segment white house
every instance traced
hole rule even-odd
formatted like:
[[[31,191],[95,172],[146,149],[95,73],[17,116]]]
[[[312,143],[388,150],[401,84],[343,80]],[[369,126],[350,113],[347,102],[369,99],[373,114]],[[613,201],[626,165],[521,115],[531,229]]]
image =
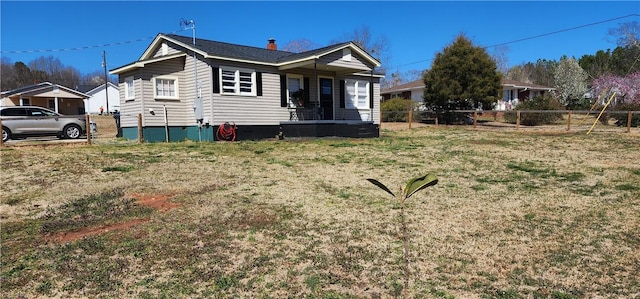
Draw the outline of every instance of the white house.
[[[271,138],[275,136],[296,137],[323,137],[328,136],[370,138],[379,137],[380,80],[385,74],[377,71],[381,63],[353,42],[346,42],[299,53],[278,50],[274,39],[269,39],[266,47],[255,47],[171,34],[158,34],[138,60],[110,71],[113,75],[118,75],[122,105],[122,120],[123,138],[136,140],[141,132],[146,142],[194,140],[245,140]]]
[[[118,86],[108,81],[107,91],[105,93],[105,85],[101,84],[97,86],[92,86],[84,85],[78,86],[77,90],[90,96],[90,98],[84,100],[84,105],[87,113],[92,114],[100,114],[100,107],[103,107],[105,113],[109,112],[112,113],[117,110],[120,111],[120,95]],[[107,102],[107,97],[108,99],[108,105]]]
[[[503,91],[503,98],[495,103],[494,110],[511,110],[521,100],[526,100],[541,96],[548,92],[555,90],[555,88],[535,84],[516,81],[514,80],[502,79],[501,83]],[[410,99],[421,104],[424,100],[423,97],[425,85],[422,79],[419,79],[414,81],[382,90],[381,95],[383,100],[387,100],[396,97]]]

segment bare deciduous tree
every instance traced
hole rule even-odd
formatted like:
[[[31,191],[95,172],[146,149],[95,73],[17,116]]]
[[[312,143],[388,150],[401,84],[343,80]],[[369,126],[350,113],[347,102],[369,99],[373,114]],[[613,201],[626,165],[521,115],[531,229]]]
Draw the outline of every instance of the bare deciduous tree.
[[[620,27],[609,29],[609,35],[613,36],[616,40],[617,45],[622,47],[635,46],[640,46],[640,23],[637,21],[633,21],[620,24]]]
[[[343,41],[334,40],[332,43],[344,42],[346,40],[351,41],[366,51],[381,62],[382,66],[378,71],[385,71],[390,67],[389,62],[391,58],[390,52],[390,46],[389,42],[385,36],[379,36],[374,38],[368,26],[363,25],[359,28],[357,28],[351,33],[346,33],[343,37]]]
[[[281,50],[295,53],[299,53],[311,50],[319,47],[318,45],[314,43],[307,39],[298,39],[289,42],[282,47]]]
[[[508,59],[507,52],[509,51],[509,47],[506,45],[498,45],[493,48],[493,52],[491,54],[492,59],[493,59],[496,64],[497,70],[504,75],[508,73],[509,69],[508,65],[509,61]]]

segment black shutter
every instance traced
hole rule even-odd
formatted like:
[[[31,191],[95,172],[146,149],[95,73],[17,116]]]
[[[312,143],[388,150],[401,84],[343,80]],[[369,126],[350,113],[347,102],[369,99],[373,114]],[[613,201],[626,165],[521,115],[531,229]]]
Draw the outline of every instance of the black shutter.
[[[340,80],[340,108],[345,108],[345,80]]]
[[[281,100],[281,107],[287,107],[287,101],[288,103],[287,96],[286,79],[286,75],[281,75],[280,78],[280,82]]]
[[[220,93],[220,82],[219,73],[219,69],[214,67],[213,69],[212,67],[213,75],[213,93]]]
[[[309,79],[308,77],[304,77],[303,81],[304,87],[304,96],[303,94],[304,102],[304,107],[309,107],[310,105],[310,90]]]
[[[369,87],[370,95],[370,103],[369,108],[372,109],[374,108],[374,85],[372,79],[370,82],[370,89]]]
[[[261,72],[257,72],[256,75],[256,80],[257,96],[261,96],[263,95],[262,86],[262,74]]]

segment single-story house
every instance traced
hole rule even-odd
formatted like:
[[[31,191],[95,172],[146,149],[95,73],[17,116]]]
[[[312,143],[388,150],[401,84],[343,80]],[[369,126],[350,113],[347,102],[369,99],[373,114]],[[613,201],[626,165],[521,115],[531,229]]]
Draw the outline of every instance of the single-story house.
[[[90,114],[100,114],[100,107],[103,107],[103,113],[112,113],[120,110],[120,94],[117,85],[109,81],[107,84],[93,85],[78,85],[77,90],[90,96],[90,98],[84,100],[86,112]]]
[[[265,47],[253,47],[171,34],[158,34],[137,61],[111,70],[111,74],[118,74],[121,105],[120,120],[124,139],[138,138],[138,115],[141,115],[142,134],[145,141],[226,140],[232,130],[236,140],[273,138],[277,136],[292,137],[319,137],[328,136],[351,137],[379,137],[380,79],[385,75],[375,70],[381,66],[380,62],[353,42],[347,42],[299,53],[278,50],[274,39],[269,39]]]
[[[0,94],[1,99],[0,106],[38,106],[50,109],[59,113],[67,115],[80,115],[85,114],[85,108],[83,100],[90,98],[90,96],[81,92],[64,86],[47,82],[40,83],[2,92]]]
[[[525,100],[544,95],[547,92],[555,90],[555,88],[534,84],[505,79],[502,79],[503,97],[501,101],[497,102],[493,108],[495,110],[510,110],[516,105],[519,100]],[[414,81],[388,88],[381,91],[382,101],[397,97],[413,100],[422,104],[425,84],[424,86],[424,80],[420,79]]]

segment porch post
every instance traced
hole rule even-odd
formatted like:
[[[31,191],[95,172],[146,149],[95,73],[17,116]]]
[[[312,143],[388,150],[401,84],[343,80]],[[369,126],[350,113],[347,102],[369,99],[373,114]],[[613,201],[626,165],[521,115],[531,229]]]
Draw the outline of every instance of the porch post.
[[[318,58],[314,59],[314,79],[316,86],[316,109],[319,109],[320,107],[320,97],[319,99],[320,92],[320,88],[318,80],[317,67],[317,59]]]
[[[370,115],[368,120],[373,120],[373,118],[375,106],[374,97],[375,99],[374,92],[375,91],[373,77],[374,79],[374,72],[375,66],[372,66],[371,70],[370,81],[370,111],[369,113]],[[411,118],[409,123],[411,128]],[[412,117],[411,113],[408,117]],[[410,108],[413,109],[413,107]]]
[[[55,112],[59,113],[59,107],[58,98],[57,96],[54,98]]]

